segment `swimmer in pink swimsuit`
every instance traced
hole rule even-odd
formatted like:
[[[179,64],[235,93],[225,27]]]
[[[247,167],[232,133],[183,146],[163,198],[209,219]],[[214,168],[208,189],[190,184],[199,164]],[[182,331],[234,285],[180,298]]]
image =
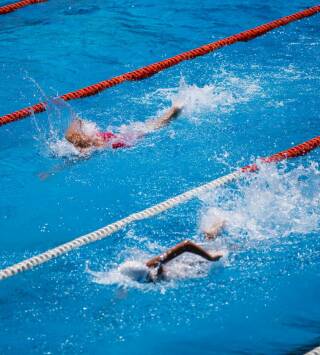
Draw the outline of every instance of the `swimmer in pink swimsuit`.
[[[108,132],[97,132],[93,134],[88,134],[83,128],[83,122],[80,118],[76,118],[71,123],[65,134],[65,138],[77,148],[82,153],[87,153],[99,148],[110,147],[108,148],[116,149],[130,147],[132,144],[127,136],[118,133]],[[178,116],[183,107],[175,105],[167,111],[159,118],[146,121],[145,126],[145,133],[136,134],[136,138],[141,138],[145,134],[161,128],[166,125],[172,120]]]
[[[145,135],[163,127],[168,124],[175,118],[178,116],[182,109],[181,105],[175,105],[164,113],[160,118],[147,120],[143,125],[142,129],[138,132],[133,129],[132,131],[124,134],[109,132],[98,132],[94,129],[86,129],[86,122],[79,118],[74,119],[71,123],[65,134],[65,138],[78,150],[82,157],[88,157],[94,150],[106,148],[116,149],[132,147],[137,140]],[[54,175],[65,168],[70,165],[69,161],[66,166],[65,162],[61,165],[56,166],[48,172],[43,172],[39,173],[40,180],[45,180],[49,177]]]
[[[116,134],[106,131],[108,132],[99,132],[98,131],[97,136],[102,138],[105,145],[110,145],[114,149],[122,148],[130,146],[123,136]]]

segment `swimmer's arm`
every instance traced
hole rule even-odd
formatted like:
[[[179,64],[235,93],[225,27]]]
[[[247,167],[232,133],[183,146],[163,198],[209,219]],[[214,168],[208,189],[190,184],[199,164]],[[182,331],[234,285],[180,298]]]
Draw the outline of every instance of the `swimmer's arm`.
[[[57,173],[64,170],[67,167],[66,164],[58,164],[48,171],[46,171],[38,173],[38,175],[39,179],[43,181],[48,179],[49,177],[53,176]]]
[[[146,122],[147,127],[151,130],[156,130],[161,128],[168,124],[179,115],[182,109],[182,106],[176,105],[173,106],[173,107],[168,110],[160,117],[159,118],[150,120]]]
[[[59,164],[58,164],[54,166],[48,171],[39,173],[38,176],[42,181],[46,180],[50,177],[78,163],[80,161],[78,160],[69,160]],[[89,155],[87,152],[87,154],[83,154],[82,153],[81,158],[86,159],[90,156]]]
[[[146,264],[149,267],[156,267],[159,263],[163,265],[174,259],[183,253],[188,252],[199,256],[209,261],[217,261],[224,255],[220,252],[213,254],[209,253],[204,249],[198,245],[188,240],[182,242],[171,248],[161,255],[155,257],[149,260]]]
[[[222,220],[212,224],[209,228],[204,228],[202,231],[206,239],[212,239],[210,240],[216,239],[219,234],[220,234],[222,230],[225,226],[226,222],[223,220]]]

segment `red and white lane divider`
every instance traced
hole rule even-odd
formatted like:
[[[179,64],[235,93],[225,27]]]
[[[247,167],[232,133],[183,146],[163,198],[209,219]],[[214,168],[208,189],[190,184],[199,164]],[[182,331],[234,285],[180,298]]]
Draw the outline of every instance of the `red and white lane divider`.
[[[1,270],[0,271],[0,281],[10,277],[56,258],[61,255],[65,254],[72,250],[91,243],[98,241],[107,237],[123,228],[133,222],[149,218],[170,209],[212,189],[222,186],[232,181],[240,179],[248,172],[252,172],[258,170],[257,164],[253,164],[237,170],[234,172],[219,178],[169,199],[136,213],[132,214],[113,223],[68,242],[42,253]],[[304,155],[320,146],[320,135],[303,143],[260,160],[264,163],[271,163]]]

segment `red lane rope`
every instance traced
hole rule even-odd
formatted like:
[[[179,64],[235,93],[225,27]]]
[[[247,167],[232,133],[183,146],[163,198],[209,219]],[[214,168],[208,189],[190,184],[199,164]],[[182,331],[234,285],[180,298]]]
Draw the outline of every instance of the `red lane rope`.
[[[320,146],[320,136],[311,139],[305,142],[285,150],[272,155],[268,157],[261,158],[260,160],[264,163],[271,163],[293,158],[304,155],[315,149]],[[257,164],[256,163],[242,168],[243,173],[244,172],[253,172],[258,170],[259,168]]]
[[[218,49],[235,43],[241,41],[248,41],[264,34],[272,30],[288,24],[295,21],[314,15],[320,11],[320,4],[288,16],[283,17],[279,19],[239,33],[217,41],[177,55],[173,57],[164,60],[115,77],[72,92],[66,93],[58,98],[68,101],[94,95],[102,91],[126,81],[141,80],[151,76],[170,67],[174,66],[183,61],[192,59],[209,53]],[[0,126],[16,121],[31,115],[42,112],[46,110],[46,102],[39,103],[0,117]]]
[[[0,8],[0,15],[6,14],[11,12],[16,11],[16,10],[26,6],[43,2],[45,2],[48,0],[24,0],[14,3],[5,5],[1,7]]]

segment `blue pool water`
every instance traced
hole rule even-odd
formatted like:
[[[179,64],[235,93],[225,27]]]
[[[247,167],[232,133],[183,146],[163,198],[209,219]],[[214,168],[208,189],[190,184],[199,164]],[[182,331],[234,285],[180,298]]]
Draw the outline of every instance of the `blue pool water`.
[[[212,192],[151,219],[134,224],[107,239],[77,250],[33,270],[0,283],[0,352],[4,354],[211,354],[254,353],[265,354],[302,353],[320,344],[320,321],[319,292],[320,284],[319,199],[320,173],[319,150],[283,165],[267,167],[243,181]],[[48,112],[0,128],[0,267],[7,266],[213,179],[255,160],[311,138],[319,134],[320,46],[320,15],[292,24],[247,43],[240,43],[170,69],[144,81],[123,84],[93,97],[64,104],[52,100]],[[40,5],[30,6],[0,18],[0,114],[5,114],[33,103],[94,83],[313,5],[314,1],[279,2],[274,0],[263,2],[255,0],[196,1],[70,1],[53,0]],[[115,128],[157,116],[177,99],[184,102],[185,108],[181,116],[168,127],[148,136],[131,149],[99,152],[86,160],[75,160],[61,139],[72,114],[77,114],[97,123],[102,129]],[[169,266],[174,278],[156,285],[143,285],[123,279],[116,268],[129,260],[141,261],[186,238],[201,240],[200,226],[217,217],[227,219],[226,230],[212,248],[225,250],[226,256],[215,266],[196,263],[192,269],[185,268],[190,259],[180,259]],[[58,166],[63,168],[45,181],[38,174],[54,170]]]

